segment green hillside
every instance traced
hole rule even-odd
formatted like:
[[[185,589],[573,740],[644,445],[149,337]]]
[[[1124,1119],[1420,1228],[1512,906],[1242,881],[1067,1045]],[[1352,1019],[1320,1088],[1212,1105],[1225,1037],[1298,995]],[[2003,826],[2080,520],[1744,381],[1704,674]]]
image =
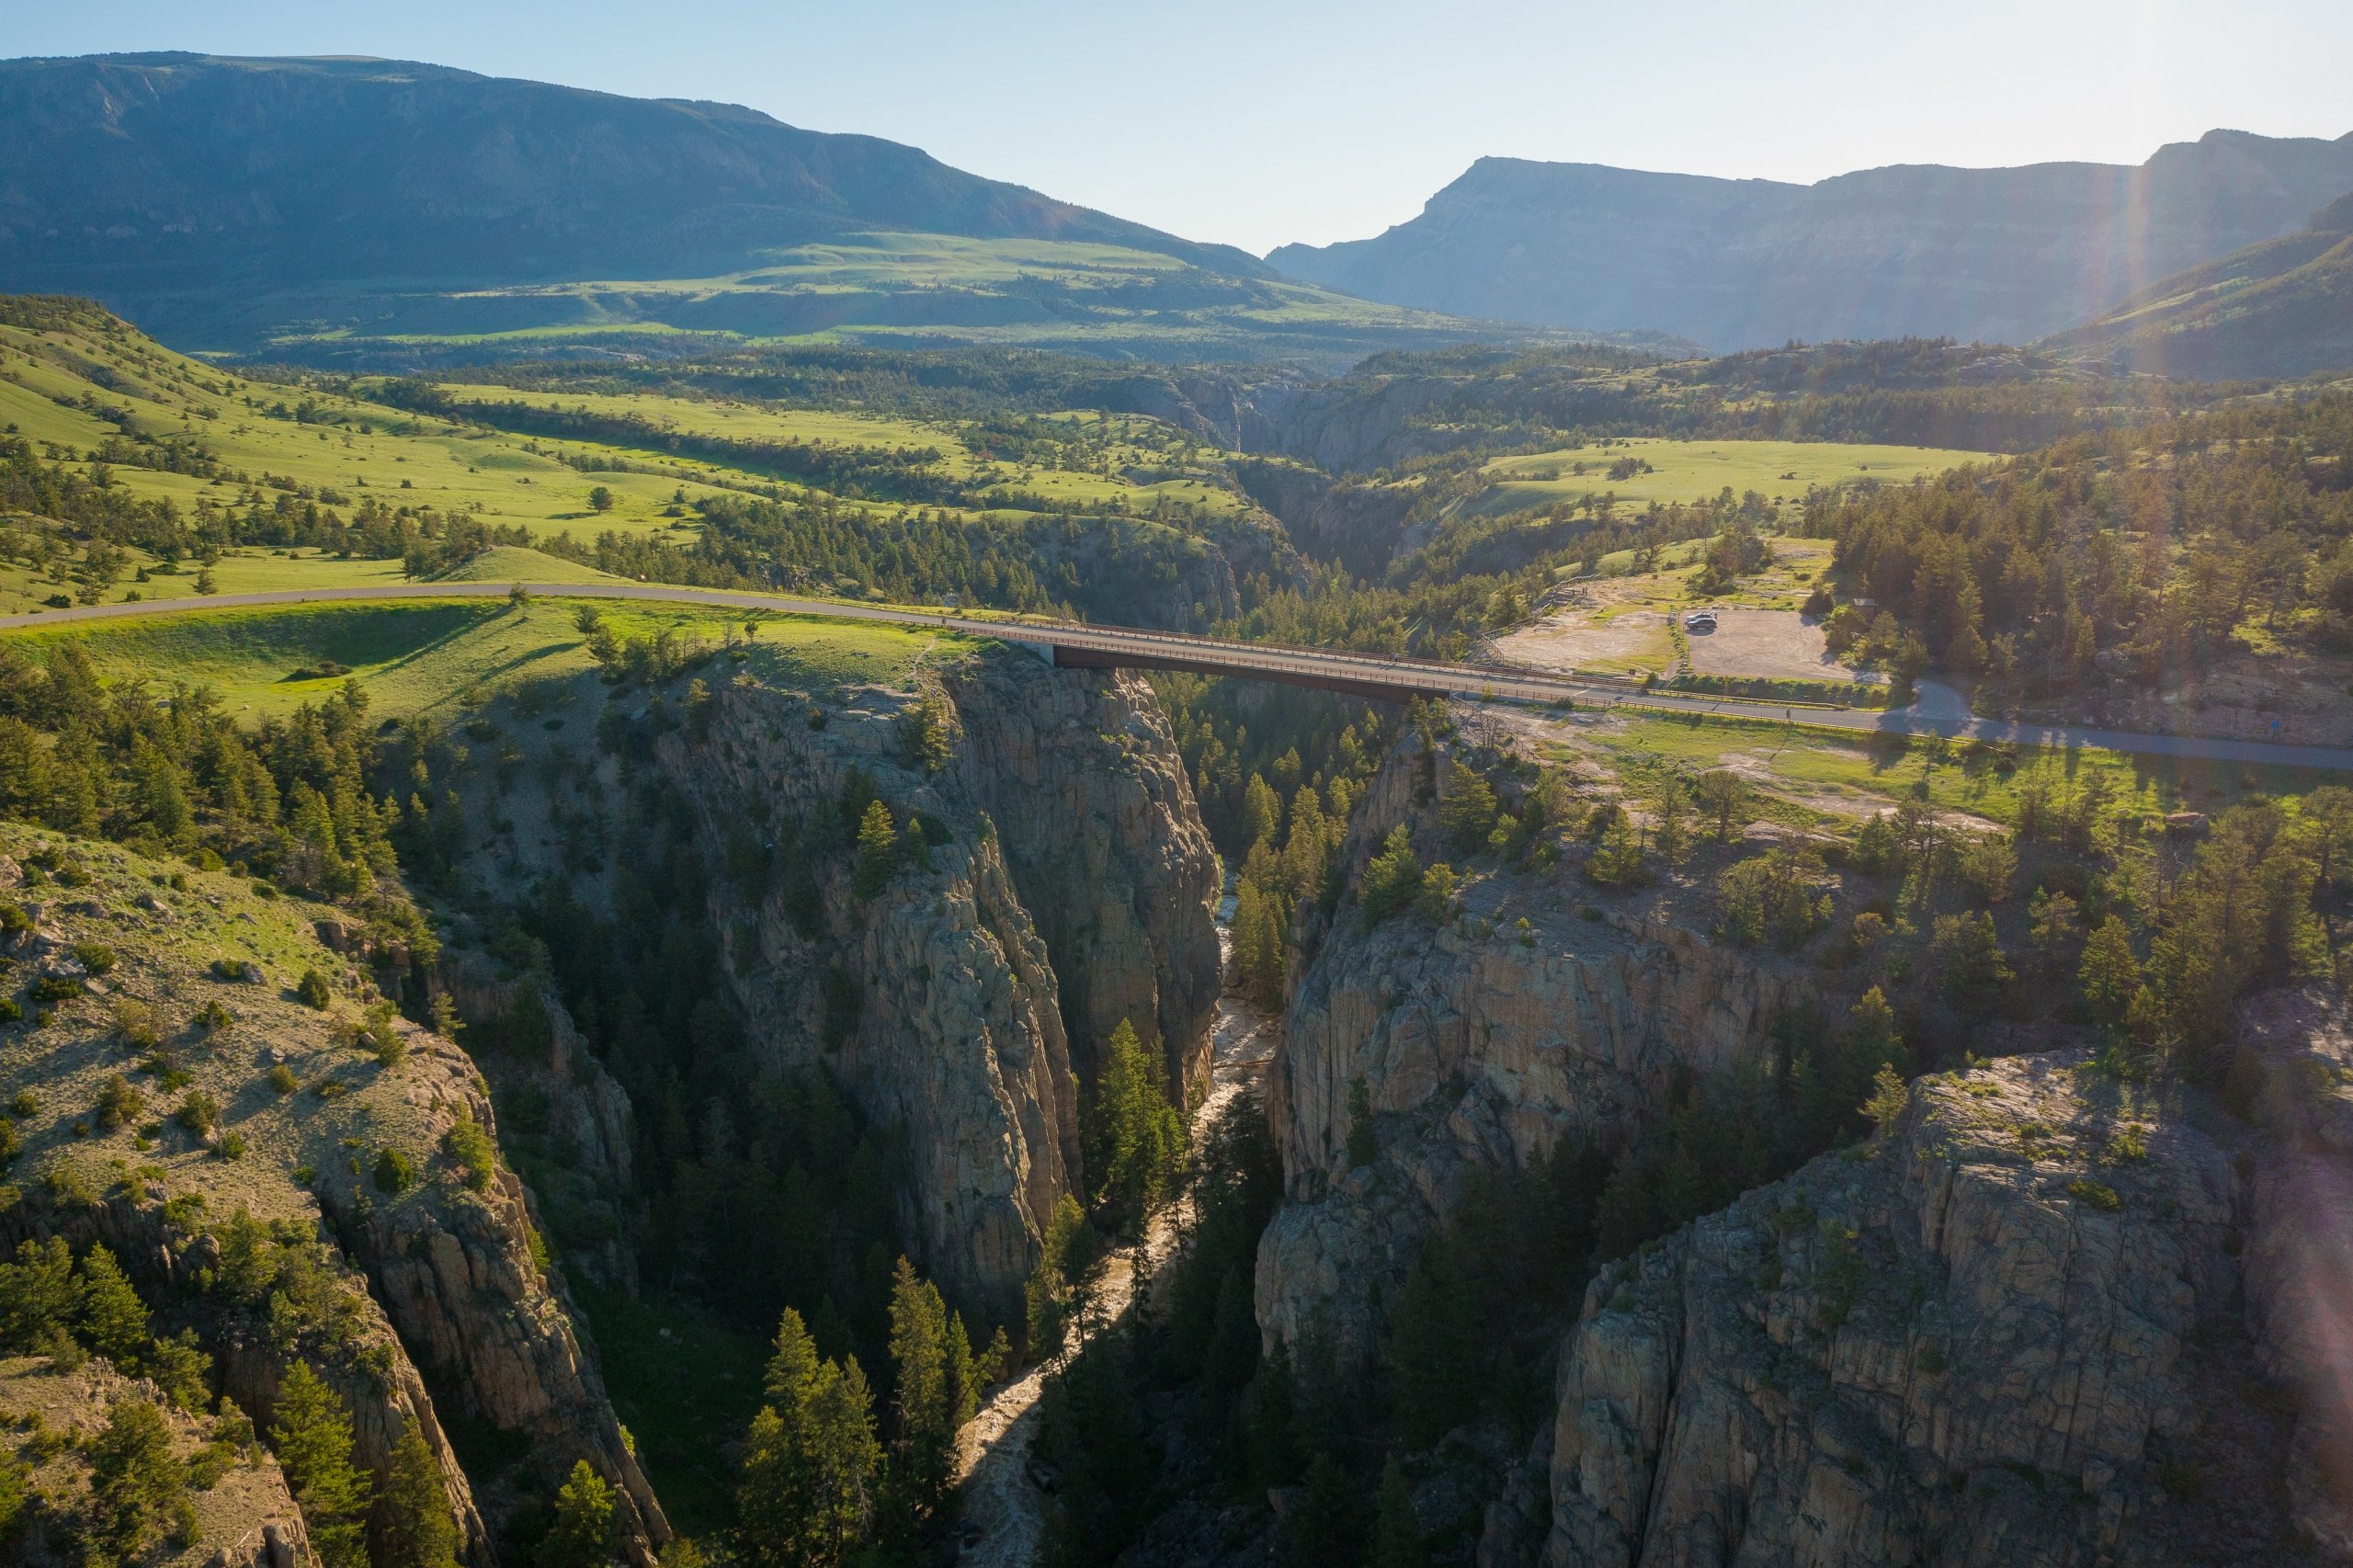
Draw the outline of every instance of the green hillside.
[[[0,62],[0,273],[13,288],[97,294],[176,346],[211,355],[370,368],[535,356],[555,349],[639,350],[659,357],[730,343],[821,340],[1066,347],[1116,358],[1300,360],[1336,369],[1372,351],[1483,339],[1578,336],[1370,303],[1279,276],[1243,250],[1193,241],[943,165],[920,150],[872,137],[808,131],[735,105],[627,97],[407,62],[353,59],[254,59],[159,53]]]
[[[2323,209],[2304,232],[2260,243],[2153,285],[2106,316],[2048,340],[2047,348],[2097,357],[2121,368],[2203,380],[2275,378],[2353,369],[2353,193]]]
[[[255,720],[320,701],[356,678],[381,717],[452,716],[512,687],[582,675],[597,667],[574,616],[581,602],[540,597],[525,605],[481,598],[223,608],[200,615],[171,614],[0,631],[0,647],[37,657],[68,642],[85,653],[104,679],[183,682],[210,687],[231,713]],[[739,660],[761,677],[804,689],[903,682],[923,659],[970,645],[963,638],[877,624],[761,614],[747,639],[742,615],[705,606],[597,602],[600,620],[620,642],[671,637],[716,647],[734,641]]]

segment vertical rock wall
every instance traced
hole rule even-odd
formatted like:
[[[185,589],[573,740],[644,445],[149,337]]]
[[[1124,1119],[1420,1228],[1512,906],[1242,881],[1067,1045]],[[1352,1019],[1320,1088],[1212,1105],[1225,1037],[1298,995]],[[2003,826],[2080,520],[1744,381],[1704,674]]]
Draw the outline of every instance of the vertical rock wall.
[[[722,690],[707,736],[665,735],[660,765],[699,811],[715,857],[745,824],[780,844],[796,824],[823,911],[813,935],[797,926],[781,890],[745,905],[722,884],[712,894],[732,984],[756,1039],[783,1063],[825,1066],[894,1143],[904,1165],[905,1241],[930,1274],[988,1318],[1013,1319],[1053,1203],[1084,1185],[1077,1110],[1097,1045],[1123,1017],[1161,1046],[1177,1086],[1202,1077],[1219,973],[1212,913],[1216,865],[1164,719],[1134,677],[1054,671],[1025,654],[999,649],[951,669],[943,684],[955,717],[948,761],[935,772],[915,765],[905,742],[915,693],[861,687],[814,727],[808,699],[742,683]],[[937,840],[868,900],[854,892],[855,853],[835,814],[851,767],[860,768],[902,824],[920,816]],[[827,985],[858,995],[856,1025],[828,1042]]]
[[[1285,1200],[1261,1242],[1256,1279],[1257,1321],[1270,1342],[1317,1331],[1355,1353],[1370,1349],[1381,1325],[1377,1299],[1392,1293],[1434,1223],[1453,1207],[1471,1171],[1519,1166],[1570,1133],[1624,1138],[1665,1101],[1679,1074],[1707,1074],[1761,1059],[1774,1017],[1797,995],[1801,975],[1771,959],[1717,947],[1656,899],[1616,899],[1582,884],[1568,866],[1472,878],[1464,887],[1462,917],[1436,925],[1404,914],[1366,933],[1352,901],[1303,932],[1313,956],[1295,959],[1284,1040],[1270,1074],[1270,1113],[1284,1167]],[[1425,864],[1447,857],[1434,820],[1446,755],[1424,755],[1409,734],[1377,775],[1344,855],[1351,888],[1388,832],[1406,824]],[[1354,1169],[1347,1162],[1353,1085],[1359,1085],[1377,1135],[1377,1158]]]

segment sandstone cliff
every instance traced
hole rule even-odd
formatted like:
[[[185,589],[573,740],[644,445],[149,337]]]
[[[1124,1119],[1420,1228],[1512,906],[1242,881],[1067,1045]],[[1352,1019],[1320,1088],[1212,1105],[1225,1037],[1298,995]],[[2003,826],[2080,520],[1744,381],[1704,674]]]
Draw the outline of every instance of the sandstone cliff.
[[[1054,1200],[1081,1187],[1078,1099],[1097,1044],[1124,1017],[1161,1046],[1178,1090],[1202,1080],[1219,971],[1212,919],[1215,861],[1166,727],[1144,687],[1131,677],[1052,671],[1023,653],[996,650],[949,671],[940,687],[952,705],[946,758],[934,769],[914,761],[907,744],[920,693],[861,687],[835,707],[744,682],[722,689],[706,735],[665,734],[656,753],[669,779],[697,805],[714,853],[747,823],[801,861],[816,891],[796,909],[789,887],[745,904],[726,886],[713,891],[713,918],[732,933],[725,966],[755,1038],[784,1065],[825,1064],[870,1121],[887,1131],[904,1165],[903,1229],[927,1273],[998,1321],[1012,1320]],[[856,859],[837,812],[854,767],[923,846],[869,898],[855,892]]]
[[[1873,1144],[1824,1157],[1597,1276],[1562,1348],[1549,1450],[1549,1564],[1817,1563],[2037,1564],[2279,1562],[2295,1550],[2274,1481],[2287,1437],[2239,1310],[2247,1189],[2234,1169],[2234,1126],[2215,1123],[2197,1096],[2113,1077],[2080,1051],[2016,1058],[1919,1081],[1896,1128]],[[1529,1561],[1529,1518],[1508,1505],[1491,1513],[1484,1562]]]
[[[1312,954],[1295,961],[1284,1039],[1270,1074],[1269,1109],[1284,1165],[1285,1200],[1262,1240],[1256,1284],[1258,1324],[1271,1342],[1318,1330],[1349,1351],[1369,1348],[1379,1327],[1378,1298],[1390,1295],[1437,1220],[1451,1209],[1470,1171],[1520,1165],[1570,1132],[1622,1141],[1663,1104],[1677,1076],[1759,1061],[1772,1020],[1803,983],[1796,969],[1714,945],[1657,894],[1631,900],[1599,897],[1566,866],[1472,878],[1463,888],[1461,915],[1437,926],[1401,916],[1365,934],[1350,902],[1331,920],[1311,918],[1301,935]],[[1434,818],[1448,748],[1426,754],[1409,734],[1377,774],[1344,852],[1351,889],[1373,849],[1401,822],[1411,827],[1425,863],[1444,858]],[[1378,1158],[1352,1170],[1347,1163],[1351,1096],[1358,1085],[1374,1123]]]

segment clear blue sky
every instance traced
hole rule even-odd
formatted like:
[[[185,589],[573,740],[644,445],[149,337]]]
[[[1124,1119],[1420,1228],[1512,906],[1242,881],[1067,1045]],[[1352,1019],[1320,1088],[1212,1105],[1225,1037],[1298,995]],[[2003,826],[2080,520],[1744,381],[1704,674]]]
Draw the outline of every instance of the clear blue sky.
[[[331,0],[0,0],[0,51],[21,55],[169,49],[245,54],[351,53],[408,58],[628,94],[734,100],[812,129],[869,132],[916,144],[950,163],[1196,237],[1250,247],[1364,236],[1415,214],[1426,197],[1484,153],[1797,181],[1903,161],[2004,165],[2061,157],[2137,163],[2161,143],[2223,126],[2278,135],[2337,136],[2353,130],[2353,10],[2347,0],[1972,0],[1969,3],[1680,0],[1599,5],[1474,0],[1407,6],[1388,0],[1194,0],[1189,4],[874,0],[818,6],[790,0],[407,0],[360,6]]]

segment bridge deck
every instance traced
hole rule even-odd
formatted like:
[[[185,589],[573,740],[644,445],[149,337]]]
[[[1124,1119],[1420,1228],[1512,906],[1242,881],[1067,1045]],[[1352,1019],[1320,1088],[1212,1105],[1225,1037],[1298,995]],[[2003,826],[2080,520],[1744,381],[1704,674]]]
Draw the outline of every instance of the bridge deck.
[[[1061,667],[1175,669],[1277,681],[1384,700],[1446,696],[1555,704],[1634,706],[1705,716],[1789,721],[1850,731],[1943,736],[2052,746],[2083,745],[2137,754],[2353,772],[2353,748],[2135,733],[1964,717],[1926,718],[1904,712],[1749,702],[1649,689],[1610,676],[1555,676],[1509,667],[1470,665],[1340,651],[1242,642],[1134,628],[973,617],[887,606],[840,603],[755,593],[620,582],[519,585],[544,597],[654,600],[928,627],[1039,646]],[[338,589],[290,590],[108,605],[0,617],[0,629],[266,605],[411,598],[506,597],[511,585],[421,583]]]

